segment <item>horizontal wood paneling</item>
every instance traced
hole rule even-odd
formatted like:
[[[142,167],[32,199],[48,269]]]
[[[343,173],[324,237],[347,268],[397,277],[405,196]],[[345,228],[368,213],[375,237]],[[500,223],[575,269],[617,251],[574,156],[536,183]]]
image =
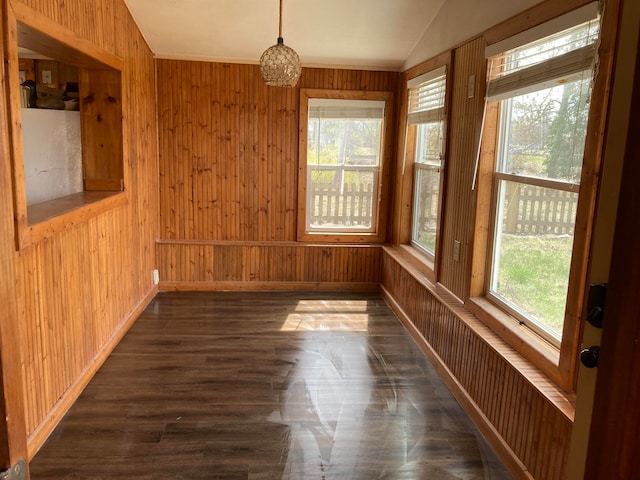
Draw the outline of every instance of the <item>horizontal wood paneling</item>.
[[[495,442],[504,442],[507,452],[514,458],[510,465],[522,464],[522,477],[551,480],[564,478],[573,420],[573,396],[565,394],[539,371],[519,355],[487,327],[465,309],[453,295],[444,289],[436,296],[386,250],[383,254],[383,266],[381,284],[392,300],[420,334],[424,343],[437,357],[470,399],[477,413],[469,412],[476,420],[486,418],[489,430],[496,430]]]
[[[24,0],[23,4],[34,9],[110,53],[123,59],[123,143],[125,170],[126,200],[123,204],[92,218],[70,223],[68,227],[15,254],[17,299],[20,319],[20,331],[27,427],[30,455],[36,451],[81,389],[75,387],[92,375],[98,362],[104,359],[105,348],[113,348],[112,339],[130,323],[132,314],[154,289],[152,271],[155,267],[155,246],[158,216],[156,118],[154,99],[154,59],[122,0],[67,0],[60,2],[45,0]],[[10,209],[3,209],[4,215],[11,215]]]
[[[376,288],[380,278],[381,246],[362,246],[308,245],[297,243],[259,243],[247,242],[226,243],[160,242],[157,246],[159,270],[162,288],[199,289],[198,284],[208,285],[212,290],[244,281],[248,284],[245,288],[276,288],[292,288],[294,283],[302,283],[309,287],[336,284],[356,283],[362,287]]]

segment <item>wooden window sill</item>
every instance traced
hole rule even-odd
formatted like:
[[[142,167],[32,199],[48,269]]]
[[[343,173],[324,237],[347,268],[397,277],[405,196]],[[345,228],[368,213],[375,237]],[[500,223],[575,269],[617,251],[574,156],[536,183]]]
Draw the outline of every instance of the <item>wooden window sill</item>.
[[[27,223],[26,228],[19,228],[19,248],[22,249],[39,242],[49,237],[126,203],[127,199],[126,193],[121,191],[85,191],[32,205],[27,207]]]
[[[305,242],[319,243],[354,244],[365,244],[382,243],[383,241],[379,233],[371,232],[338,232],[334,233],[320,232],[306,232],[298,235],[298,241]]]
[[[408,244],[402,244],[397,247],[399,252],[416,268],[431,282],[434,284],[436,283],[434,271],[434,262],[424,254],[415,246]]]
[[[388,254],[397,262],[446,308],[453,313],[507,362],[523,376],[533,386],[570,420],[573,421],[575,412],[575,394],[563,388],[559,382],[554,378],[558,371],[557,360],[559,356],[556,349],[551,348],[546,354],[549,361],[555,359],[554,369],[556,374],[552,376],[542,369],[538,363],[527,357],[510,344],[477,315],[478,310],[473,304],[479,304],[489,308],[479,299],[475,298],[469,300],[465,303],[440,284],[431,281],[406,253],[402,247],[384,246],[384,252]],[[497,307],[492,307],[498,311]]]
[[[552,345],[500,308],[484,297],[471,297],[464,304],[471,312],[522,355],[530,361],[556,383],[567,390],[571,389],[560,372],[559,368],[560,354],[559,349]]]

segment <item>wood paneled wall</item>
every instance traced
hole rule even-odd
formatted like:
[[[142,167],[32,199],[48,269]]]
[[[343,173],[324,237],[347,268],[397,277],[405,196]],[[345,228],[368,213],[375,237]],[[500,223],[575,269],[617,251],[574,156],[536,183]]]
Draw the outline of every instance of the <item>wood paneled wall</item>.
[[[256,65],[227,64],[170,60],[157,60],[160,163],[160,243],[158,249],[158,263],[162,288],[228,288],[231,282],[250,282],[249,288],[291,287],[291,283],[328,286],[332,283],[377,283],[379,276],[379,247],[366,254],[364,249],[335,245],[323,247],[304,246],[296,243],[296,233],[299,88],[308,88],[384,91],[397,92],[398,73],[304,68],[297,88],[266,87]]]
[[[569,400],[559,409],[565,394],[539,371],[532,366],[460,304],[457,308],[451,308],[458,303],[453,295],[443,289],[436,295],[418,280],[420,274],[412,274],[389,249],[383,253],[383,270],[381,284],[390,304],[411,330],[418,335],[417,341],[434,359],[449,386],[463,404],[467,401],[467,410],[477,411],[472,416],[494,448],[509,458],[508,463],[512,471],[520,471],[520,477],[552,480],[564,478],[573,422],[573,400]]]
[[[163,258],[163,289],[188,289],[283,288],[287,289],[324,287],[324,288],[377,290],[380,278],[381,246],[361,246],[309,245],[297,243],[246,243],[240,242],[205,243],[162,242],[157,245],[158,257]]]
[[[443,225],[440,282],[462,300],[469,297],[469,287],[471,248],[474,238],[475,201],[476,193],[472,188],[475,167],[479,144],[484,103],[486,61],[484,55],[484,39],[478,38],[456,49],[454,55],[452,99],[450,116],[451,120],[445,203],[443,207]],[[459,262],[453,260],[454,240],[461,243]],[[469,99],[469,83],[475,95]]]
[[[158,226],[157,155],[157,134],[154,92],[154,59],[122,0],[67,0],[60,2],[45,0],[11,0],[33,8],[108,52],[125,60],[123,75],[123,138],[127,203],[67,229],[35,245],[15,253],[17,300],[20,322],[21,353],[24,377],[24,389],[30,456],[34,454],[134,318],[155,292],[152,274],[155,264],[155,240]],[[11,208],[3,208],[2,215],[11,215]],[[7,108],[2,95],[2,108]],[[11,184],[0,187],[11,189]]]

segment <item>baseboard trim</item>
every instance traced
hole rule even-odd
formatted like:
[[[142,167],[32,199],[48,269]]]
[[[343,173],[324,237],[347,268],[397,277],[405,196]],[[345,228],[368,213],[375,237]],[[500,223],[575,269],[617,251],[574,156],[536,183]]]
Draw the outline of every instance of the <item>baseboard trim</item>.
[[[128,312],[120,323],[118,327],[97,353],[87,367],[69,387],[37,427],[29,436],[27,440],[27,448],[29,461],[33,458],[46,441],[49,436],[71,407],[108,357],[136,320],[156,295],[158,288],[154,285],[134,308]]]
[[[399,319],[418,346],[430,361],[451,392],[492,448],[515,478],[521,480],[533,480],[533,476],[529,472],[526,467],[519,459],[453,374],[434,349],[430,345],[413,323],[409,317],[386,289],[380,284],[380,293],[384,299]]]
[[[293,291],[309,290],[316,291],[378,291],[379,286],[379,282],[257,282],[253,281],[243,282],[175,282],[161,281],[158,286],[160,291]]]

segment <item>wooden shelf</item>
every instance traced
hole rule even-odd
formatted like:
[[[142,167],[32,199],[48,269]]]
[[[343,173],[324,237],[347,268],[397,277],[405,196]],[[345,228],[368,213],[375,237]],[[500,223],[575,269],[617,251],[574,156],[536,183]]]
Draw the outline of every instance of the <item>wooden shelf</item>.
[[[32,205],[27,207],[27,215],[28,229],[27,234],[19,246],[23,248],[49,237],[56,233],[85,221],[106,211],[126,203],[127,199],[126,193],[110,191],[85,191]]]

